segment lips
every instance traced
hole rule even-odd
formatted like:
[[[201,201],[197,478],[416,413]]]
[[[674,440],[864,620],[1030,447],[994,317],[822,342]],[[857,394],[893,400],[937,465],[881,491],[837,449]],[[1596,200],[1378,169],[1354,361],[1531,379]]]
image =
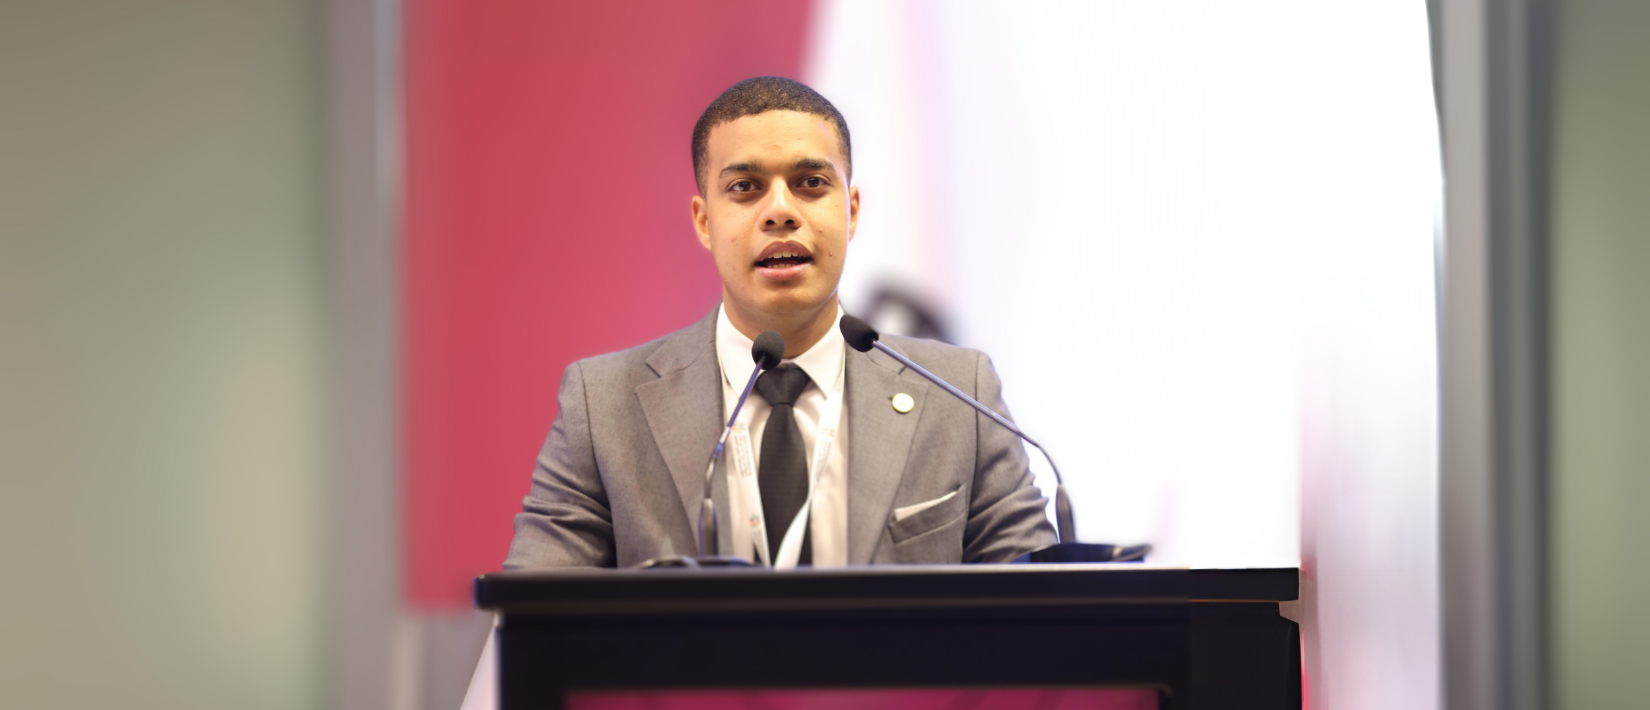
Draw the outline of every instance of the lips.
[[[782,254],[760,260],[756,263],[759,267],[770,268],[777,268],[787,266],[798,265],[811,262],[812,258],[808,256],[797,254]]]
[[[792,278],[800,273],[813,259],[810,251],[802,245],[792,242],[784,242],[768,245],[754,262],[758,272],[769,278],[781,280]]]

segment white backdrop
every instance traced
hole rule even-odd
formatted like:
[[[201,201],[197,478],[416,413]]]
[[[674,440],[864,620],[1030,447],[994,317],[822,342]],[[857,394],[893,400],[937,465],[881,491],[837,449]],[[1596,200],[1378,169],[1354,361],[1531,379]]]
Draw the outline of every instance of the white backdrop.
[[[878,288],[892,284],[911,291],[946,319],[954,340],[992,354],[1016,418],[1058,458],[1074,498],[1079,535],[1088,542],[1152,542],[1155,562],[1196,566],[1304,566],[1307,591],[1307,652],[1314,707],[1424,708],[1437,706],[1436,413],[1434,218],[1440,183],[1424,3],[881,2],[876,0],[821,1],[805,79],[839,106],[852,128],[863,214],[842,290],[849,311],[863,308]]]

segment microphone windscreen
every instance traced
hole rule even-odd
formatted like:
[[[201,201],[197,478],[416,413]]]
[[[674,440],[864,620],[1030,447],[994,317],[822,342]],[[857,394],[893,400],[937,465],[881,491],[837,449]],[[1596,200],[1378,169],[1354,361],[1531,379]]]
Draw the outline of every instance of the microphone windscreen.
[[[752,349],[753,360],[764,370],[771,369],[782,361],[785,348],[784,337],[772,330],[761,333],[755,340]]]
[[[856,350],[862,352],[868,352],[879,339],[879,334],[861,319],[845,314],[840,322],[839,327],[847,343]]]

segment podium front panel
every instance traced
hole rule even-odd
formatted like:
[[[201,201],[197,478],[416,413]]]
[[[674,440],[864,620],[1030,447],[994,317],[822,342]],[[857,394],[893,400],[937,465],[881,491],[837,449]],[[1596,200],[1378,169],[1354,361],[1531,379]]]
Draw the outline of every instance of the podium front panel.
[[[1105,697],[1107,688],[1149,693],[1164,708],[1299,708],[1299,654],[1296,625],[1278,615],[1278,603],[1297,597],[1297,570],[1194,570],[1099,564],[908,567],[877,567],[777,572],[764,569],[584,570],[518,572],[484,576],[476,582],[477,604],[500,614],[498,633],[500,705],[507,710],[564,707],[568,697],[624,691],[733,692],[743,690],[773,691],[966,690],[1070,691],[1070,697]]]

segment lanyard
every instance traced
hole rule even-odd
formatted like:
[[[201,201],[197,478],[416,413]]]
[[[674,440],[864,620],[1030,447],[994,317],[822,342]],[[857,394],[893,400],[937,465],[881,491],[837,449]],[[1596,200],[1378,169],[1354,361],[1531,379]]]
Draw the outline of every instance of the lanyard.
[[[828,463],[841,420],[844,378],[843,365],[839,364],[835,383],[827,392],[813,442],[813,454],[809,460],[809,497],[788,527],[774,554],[772,541],[768,540],[757,480],[756,461],[746,413],[736,424],[729,442],[732,455],[729,472],[733,477],[729,490],[730,541],[735,554],[754,548],[759,562],[781,569],[795,568],[801,550],[802,536],[807,530],[813,495],[822,472]]]

